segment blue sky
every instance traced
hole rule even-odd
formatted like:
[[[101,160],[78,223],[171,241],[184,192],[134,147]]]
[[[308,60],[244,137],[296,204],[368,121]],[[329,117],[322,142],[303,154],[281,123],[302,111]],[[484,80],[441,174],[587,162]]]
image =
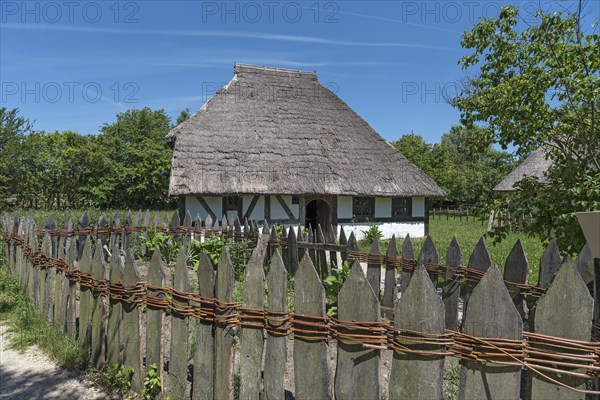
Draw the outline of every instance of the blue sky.
[[[517,4],[504,1],[252,1],[248,2],[198,1],[37,1],[27,2],[1,0],[0,5],[0,107],[18,107],[22,114],[35,121],[34,128],[49,131],[73,130],[83,134],[96,134],[102,124],[114,122],[116,114],[131,108],[164,108],[173,119],[186,107],[195,112],[218,88],[231,80],[234,62],[316,71],[321,82],[335,92],[387,139],[394,140],[411,131],[422,135],[430,142],[437,142],[443,133],[460,120],[458,112],[443,101],[444,88],[452,94],[462,72],[456,62],[465,52],[460,46],[460,36],[481,17],[495,17],[502,4]],[[529,13],[540,4],[536,1],[519,1],[523,23],[533,20]],[[554,10],[575,7],[576,2],[541,1],[542,7]],[[591,15],[598,15],[598,5],[591,1],[585,5]]]

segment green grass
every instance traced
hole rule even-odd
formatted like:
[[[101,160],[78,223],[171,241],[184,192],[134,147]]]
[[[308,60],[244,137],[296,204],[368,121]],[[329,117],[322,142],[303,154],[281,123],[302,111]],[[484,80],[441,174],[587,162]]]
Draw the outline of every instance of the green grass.
[[[79,348],[78,344],[67,339],[53,327],[49,326],[43,315],[35,311],[32,303],[27,296],[25,291],[16,278],[10,275],[6,268],[2,266],[0,270],[0,323],[7,326],[10,337],[10,346],[16,350],[23,351],[35,344],[60,366],[70,369],[84,369],[87,365],[88,353]]]
[[[456,236],[462,252],[463,266],[468,263],[469,257],[479,239],[486,234],[486,224],[472,218],[467,222],[465,218],[448,218],[442,217],[442,219],[430,219],[430,234],[440,256],[440,263],[444,265],[446,253],[453,236]],[[536,237],[531,237],[519,232],[511,232],[501,243],[495,243],[490,239],[485,240],[491,258],[503,272],[506,258],[517,240],[520,239],[529,262],[530,270],[530,283],[537,283],[539,267],[539,261],[544,248],[542,241]],[[412,239],[416,257],[424,243],[424,239]],[[384,239],[381,243],[381,253],[386,252],[390,242]],[[366,252],[370,251],[370,246],[365,243],[359,243],[360,251]],[[401,251],[403,238],[396,241],[400,252]]]

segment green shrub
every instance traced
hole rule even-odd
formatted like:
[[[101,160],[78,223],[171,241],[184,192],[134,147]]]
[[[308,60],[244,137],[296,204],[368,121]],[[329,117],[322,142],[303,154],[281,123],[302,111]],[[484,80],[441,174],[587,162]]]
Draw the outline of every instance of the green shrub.
[[[144,234],[140,235],[139,244],[136,250],[137,256],[140,256],[141,249],[144,245],[148,250],[146,257],[149,258],[157,245],[166,263],[171,263],[175,261],[182,243],[181,239],[177,239],[171,234],[160,232],[152,228],[147,230]]]
[[[327,288],[327,316],[333,316],[337,314],[337,301],[339,293],[344,283],[350,272],[350,265],[348,261],[344,261],[341,270],[333,267],[331,269],[331,274],[326,277],[323,282]]]
[[[91,380],[108,392],[117,394],[121,397],[127,395],[131,388],[131,381],[135,370],[132,367],[119,364],[110,364],[101,371],[92,370],[88,375]]]
[[[158,369],[156,364],[152,363],[150,366],[144,379],[144,386],[142,392],[140,396],[142,400],[153,400],[160,394],[162,385],[161,382],[160,377],[158,374]]]
[[[376,237],[378,240],[382,238],[382,233],[377,225],[371,225],[371,227],[367,230],[363,230],[362,232],[364,235],[363,242],[364,242],[369,245],[370,245],[375,241]]]

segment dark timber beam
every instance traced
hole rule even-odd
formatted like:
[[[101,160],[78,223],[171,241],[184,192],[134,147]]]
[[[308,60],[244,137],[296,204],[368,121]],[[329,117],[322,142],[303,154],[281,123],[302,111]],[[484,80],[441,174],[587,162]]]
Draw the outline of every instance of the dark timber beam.
[[[293,214],[284,200],[281,195],[277,195],[275,196],[283,209],[287,216],[290,220],[294,220],[295,218]]]
[[[218,220],[216,215],[205,200],[204,199],[204,198],[200,196],[196,196],[197,200],[199,201],[201,205],[205,210],[211,217],[213,220],[214,221]]]

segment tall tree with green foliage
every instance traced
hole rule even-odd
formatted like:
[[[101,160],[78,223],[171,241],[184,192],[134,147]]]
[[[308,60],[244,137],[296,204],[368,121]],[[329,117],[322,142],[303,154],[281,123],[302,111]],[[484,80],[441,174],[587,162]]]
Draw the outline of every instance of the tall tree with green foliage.
[[[165,137],[171,128],[171,123],[170,119],[164,110],[152,110],[148,108],[137,110],[130,110],[117,115],[117,122],[110,124],[105,124],[101,129],[102,134],[100,141],[110,152],[109,157],[111,174],[105,177],[104,184],[110,188],[111,197],[106,205],[110,207],[126,207],[133,204],[137,207],[165,207],[173,201],[168,198],[168,186],[170,174],[172,151],[167,145]]]
[[[33,132],[32,123],[26,118],[19,115],[19,110],[15,108],[10,110],[3,106],[0,110],[0,205],[6,206],[16,204],[18,200],[19,187],[23,185],[23,179],[26,174],[26,166],[23,162],[23,153],[21,150],[21,146],[27,135]]]
[[[460,64],[471,78],[452,103],[460,110],[463,124],[470,127],[478,124],[484,127],[471,147],[476,151],[498,142],[504,148],[510,145],[517,147],[517,153],[523,157],[539,146],[544,146],[553,164],[547,173],[545,182],[530,178],[519,182],[514,195],[503,200],[502,206],[511,213],[514,222],[530,233],[539,235],[546,240],[557,239],[562,248],[571,252],[579,251],[584,241],[574,212],[600,209],[600,133],[598,129],[598,115],[600,111],[600,36],[595,33],[599,19],[592,21],[587,19],[584,4],[580,2],[576,12],[537,12],[535,23],[523,27],[519,22],[518,10],[512,6],[503,7],[498,18],[483,19],[462,36],[462,46],[472,52],[461,59]],[[536,215],[532,223],[526,223],[522,217],[532,212]],[[494,232],[501,238],[509,227],[505,227]]]
[[[507,152],[495,150],[490,146],[482,153],[471,153],[469,144],[477,138],[477,128],[467,129],[460,126],[453,126],[448,133],[443,134],[441,142],[433,145],[426,143],[422,137],[413,133],[402,136],[399,140],[392,143],[407,159],[424,171],[442,187],[447,193],[446,200],[456,203],[479,204],[489,201],[493,194],[492,189],[514,165],[512,158]]]

